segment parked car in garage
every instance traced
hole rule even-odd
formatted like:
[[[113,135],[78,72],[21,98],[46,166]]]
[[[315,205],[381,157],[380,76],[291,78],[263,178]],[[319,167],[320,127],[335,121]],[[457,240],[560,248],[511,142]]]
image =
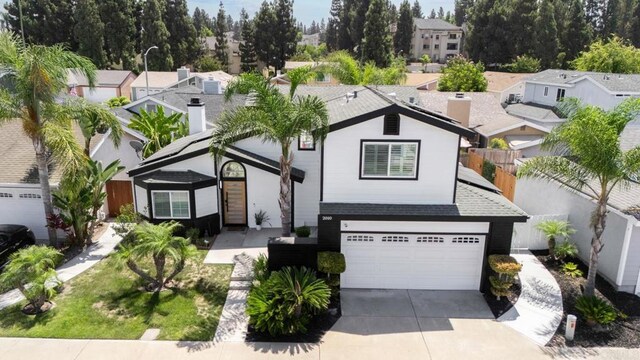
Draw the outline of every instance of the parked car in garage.
[[[0,271],[6,265],[9,259],[10,255],[21,249],[35,244],[35,237],[32,231],[28,227],[21,225],[0,224]]]

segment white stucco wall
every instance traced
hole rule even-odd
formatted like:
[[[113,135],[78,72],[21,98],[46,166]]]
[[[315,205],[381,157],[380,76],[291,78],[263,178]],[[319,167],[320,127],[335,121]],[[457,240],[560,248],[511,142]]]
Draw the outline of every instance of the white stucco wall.
[[[581,100],[583,103],[600,107],[606,110],[610,110],[629,97],[619,97],[607,91],[591,80],[585,79],[568,86],[563,86],[565,89],[565,97],[575,97]],[[556,106],[557,89],[561,86],[546,85],[526,82],[523,102],[530,102],[550,106]],[[544,88],[549,87],[548,96],[544,96]]]
[[[590,227],[591,214],[595,207],[594,202],[583,195],[565,187],[561,187],[557,184],[535,179],[519,179],[516,185],[514,203],[531,215],[568,214],[568,221],[577,232],[571,236],[571,241],[575,242],[579,249],[581,260],[588,264],[591,245],[592,231]],[[600,255],[599,273],[610,282],[618,287],[622,291],[632,291],[631,287],[635,287],[635,278],[623,278],[622,274],[626,269],[620,269],[621,262],[629,264],[634,262],[625,262],[623,254],[624,241],[631,223],[636,223],[635,219],[611,208],[607,220],[607,225],[603,236],[605,245]]]
[[[110,138],[106,137],[94,150],[92,154],[92,159],[102,162],[103,166],[106,166],[112,162],[119,159],[121,164],[125,169],[114,177],[113,180],[130,180],[127,172],[137,166],[141,160],[138,157],[134,149],[129,145],[130,141],[140,141],[139,139],[125,132],[117,149]]]
[[[101,103],[105,102],[110,99],[118,96],[118,89],[114,87],[111,88],[107,87],[97,87],[93,89],[87,87],[83,87],[83,97],[87,100],[96,103]]]
[[[199,156],[191,158],[172,164],[166,166],[161,169],[164,171],[192,171],[217,178],[214,159],[210,154],[204,154]]]
[[[135,192],[134,196],[136,207],[136,211],[140,213],[145,216],[149,216],[149,208],[148,210],[149,204],[148,202],[147,191],[143,188],[137,185],[133,187]]]
[[[323,202],[329,202],[399,203],[410,204],[451,204],[453,200],[459,143],[458,135],[401,115],[400,128],[400,135],[383,135],[383,116],[330,133],[325,143],[324,165]],[[360,179],[360,163],[361,139],[370,140],[420,140],[420,150],[417,180],[386,180]]]
[[[209,187],[195,190],[196,210],[196,217],[198,218],[209,215],[214,214],[218,212],[218,188],[213,186]]]

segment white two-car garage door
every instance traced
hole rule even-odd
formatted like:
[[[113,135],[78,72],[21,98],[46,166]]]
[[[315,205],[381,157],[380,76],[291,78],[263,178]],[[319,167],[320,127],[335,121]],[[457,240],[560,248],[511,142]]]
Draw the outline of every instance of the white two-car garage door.
[[[341,251],[346,256],[347,270],[341,277],[341,287],[346,288],[398,289],[467,290],[478,290],[480,286],[485,245],[489,224],[485,223],[402,222],[341,221]]]

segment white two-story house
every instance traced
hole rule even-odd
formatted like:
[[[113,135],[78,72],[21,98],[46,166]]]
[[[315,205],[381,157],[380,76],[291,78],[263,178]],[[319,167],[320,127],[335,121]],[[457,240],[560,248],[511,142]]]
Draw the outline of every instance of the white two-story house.
[[[474,137],[475,133],[449,117],[421,108],[416,88],[380,86],[376,87],[350,86],[321,87],[303,86],[296,91],[300,95],[314,94],[325,101],[330,119],[330,131],[324,143],[317,142],[310,136],[302,136],[293,147],[292,194],[292,225],[317,227],[317,250],[331,250],[344,252],[348,266],[340,281],[345,288],[457,289],[481,289],[486,282],[487,254],[509,254],[514,223],[526,221],[527,215],[501,195],[495,187],[473,172],[458,165],[461,139]],[[239,140],[218,160],[208,152],[212,131],[206,127],[216,119],[206,119],[206,108],[195,95],[188,107],[191,136],[178,140],[147,159],[129,173],[135,184],[135,201],[137,210],[153,222],[177,220],[189,227],[197,227],[214,235],[226,226],[256,226],[253,214],[261,210],[267,212],[273,226],[279,226],[279,146],[252,137]]]

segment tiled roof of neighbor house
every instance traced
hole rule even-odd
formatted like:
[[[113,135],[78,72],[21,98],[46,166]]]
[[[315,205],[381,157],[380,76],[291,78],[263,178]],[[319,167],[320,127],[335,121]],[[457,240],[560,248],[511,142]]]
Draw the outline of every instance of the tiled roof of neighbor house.
[[[0,160],[0,183],[13,184],[38,184],[39,182],[34,148],[32,142],[25,134],[20,120],[6,121],[0,125]],[[55,184],[61,180],[62,173],[58,167],[53,163],[50,167],[50,181]],[[79,143],[83,144],[84,142],[81,130],[78,126],[74,125],[74,133]],[[97,134],[92,140],[91,144],[93,150],[100,141],[103,135]]]
[[[587,77],[609,90],[613,92],[631,92],[636,93],[640,92],[640,74],[616,74],[567,70],[549,69],[530,76],[524,80],[561,85],[568,85],[583,77]]]
[[[433,81],[437,81],[441,77],[441,73],[406,73],[406,79],[403,85],[410,86],[414,86],[416,87]]]
[[[441,19],[432,19],[414,18],[414,25],[419,29],[445,30],[462,30],[462,28]]]
[[[620,140],[620,146],[622,150],[627,151],[635,147],[640,146],[640,123],[636,122],[629,123],[621,135]]]
[[[449,217],[458,217],[507,218],[525,221],[528,215],[522,210],[501,195],[475,186],[457,182],[456,203],[449,205],[390,204],[356,203],[320,203],[320,213],[335,215],[361,215],[384,216],[403,215]]]
[[[484,135],[488,135],[505,128],[519,124],[524,124],[523,120],[510,115],[506,113],[495,94],[483,92],[485,93],[466,93],[464,94],[472,99],[469,127]],[[421,92],[420,95],[423,106],[429,109],[443,114],[447,114],[447,107],[448,99],[455,96],[456,93],[450,92]]]
[[[186,113],[188,110],[187,104],[190,102],[191,98],[199,98],[201,102],[205,105],[205,115],[209,125],[215,122],[226,109],[234,109],[239,106],[245,105],[247,97],[246,95],[235,95],[227,102],[222,94],[213,94],[215,95],[204,94],[201,89],[194,86],[189,86],[173,89],[169,89],[159,93],[150,96]]]
[[[148,75],[150,88],[165,88],[178,82],[178,77],[177,72],[167,72],[149,71]],[[223,71],[215,71],[203,73],[191,72],[190,77],[197,75],[205,79],[211,77],[215,80],[220,81],[224,88],[233,78],[233,76]],[[139,88],[146,87],[146,75],[143,71],[131,84],[131,88]]]
[[[487,91],[492,92],[501,92],[509,88],[522,81],[526,78],[532,74],[526,73],[509,73],[501,72],[485,71],[484,76],[488,82],[488,86]]]
[[[559,121],[562,120],[555,113],[552,108],[545,106],[537,104],[529,103],[518,103],[507,105],[506,112],[515,116],[532,119],[541,120]]]
[[[167,171],[159,170],[154,172],[140,176],[138,179],[146,183],[182,184],[191,184],[209,180],[213,180],[216,178],[189,170],[190,171]]]
[[[96,70],[96,86],[103,86],[116,87],[122,84],[132,72],[127,70]],[[84,86],[89,86],[87,78],[81,74],[75,74],[69,70],[69,79],[68,81],[69,85]]]

